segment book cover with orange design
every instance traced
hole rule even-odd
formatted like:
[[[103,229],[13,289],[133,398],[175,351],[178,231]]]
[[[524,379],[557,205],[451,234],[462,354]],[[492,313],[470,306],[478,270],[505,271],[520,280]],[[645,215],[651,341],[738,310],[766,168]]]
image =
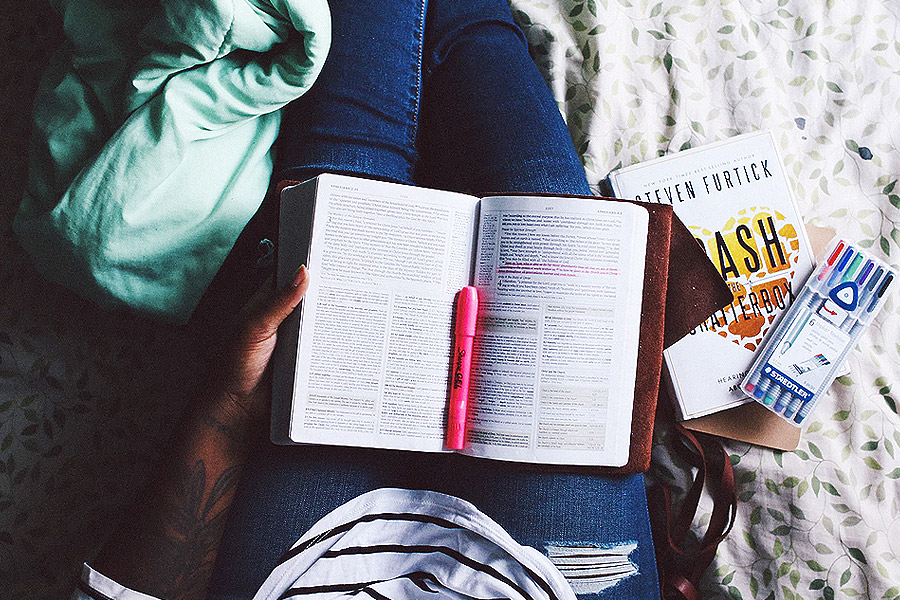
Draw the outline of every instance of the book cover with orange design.
[[[813,266],[813,254],[771,131],[759,131],[659,158],[611,172],[609,180],[617,197],[669,204],[706,252],[732,290],[734,300],[665,351],[666,370],[683,420],[720,411],[747,402],[738,387],[756,352],[801,287]]]

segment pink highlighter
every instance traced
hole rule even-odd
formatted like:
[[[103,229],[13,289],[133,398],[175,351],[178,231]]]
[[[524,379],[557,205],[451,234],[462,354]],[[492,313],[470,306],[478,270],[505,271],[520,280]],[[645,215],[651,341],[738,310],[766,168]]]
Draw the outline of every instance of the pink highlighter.
[[[472,286],[466,286],[458,294],[456,304],[456,318],[451,359],[452,367],[450,380],[448,422],[446,440],[447,447],[451,449],[464,449],[465,433],[473,343],[476,326],[478,303],[477,289]]]

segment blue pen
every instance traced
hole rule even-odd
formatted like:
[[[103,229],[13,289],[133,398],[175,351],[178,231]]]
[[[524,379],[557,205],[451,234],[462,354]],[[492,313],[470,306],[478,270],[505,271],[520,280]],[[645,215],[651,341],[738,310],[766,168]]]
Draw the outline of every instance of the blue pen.
[[[789,392],[782,388],[780,393],[776,399],[773,408],[776,412],[781,413],[788,407],[789,401],[793,395]]]
[[[874,266],[874,262],[870,259],[869,259],[866,264],[860,275],[856,281],[857,285],[861,287],[863,283],[868,275],[872,270]]]
[[[866,285],[866,291],[869,292],[875,289],[880,278],[883,273],[883,267],[878,266],[874,273]]]
[[[841,258],[839,263],[831,275],[826,285],[827,288],[831,288],[835,284],[838,277],[840,275],[854,253],[855,252],[852,246],[848,246]]]
[[[791,419],[799,409],[804,401],[801,398],[795,395],[792,395],[791,401],[785,409],[782,415],[786,418]]]
[[[884,295],[888,287],[892,282],[895,275],[890,271],[885,278],[877,294],[873,298],[866,311],[868,313],[873,312],[875,308],[878,304]]]

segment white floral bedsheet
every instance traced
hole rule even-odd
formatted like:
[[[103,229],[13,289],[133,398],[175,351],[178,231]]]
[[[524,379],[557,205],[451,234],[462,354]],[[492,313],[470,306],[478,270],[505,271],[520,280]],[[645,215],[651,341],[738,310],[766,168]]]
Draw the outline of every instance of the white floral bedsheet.
[[[767,0],[762,2],[723,0],[512,0],[513,9],[562,108],[592,184],[601,181],[611,169],[756,129],[773,129],[805,220],[832,229],[864,246],[896,268],[900,263],[900,13],[898,2]],[[795,452],[782,453],[734,442],[725,443],[735,469],[740,504],[734,531],[721,546],[704,582],[705,598],[900,598],[900,437],[897,399],[900,383],[900,305],[896,290],[849,360],[851,373],[837,381],[817,408]],[[656,447],[652,475],[685,487],[688,473]],[[708,506],[695,525],[701,532],[709,515]]]
[[[900,265],[900,143],[900,4],[891,1],[717,0],[510,0],[563,112],[593,185],[613,168],[755,129],[774,129],[803,214],[813,224],[832,228],[872,250],[896,268]],[[92,553],[124,500],[144,476],[180,406],[180,391],[172,386],[189,367],[190,333],[127,316],[115,320],[33,274],[11,239],[8,225],[21,191],[29,92],[36,83],[36,64],[59,34],[45,14],[27,2],[6,6],[0,26],[3,125],[0,129],[0,160],[8,170],[0,185],[0,580],[1,598],[65,597],[82,559]],[[736,471],[740,506],[734,531],[723,544],[703,584],[708,598],[900,598],[900,431],[896,393],[900,388],[900,305],[895,292],[850,359],[851,374],[837,382],[816,410],[796,452],[779,453],[738,443],[726,443]],[[657,451],[652,475],[684,487],[688,473]],[[710,507],[704,507],[696,527],[703,528]]]

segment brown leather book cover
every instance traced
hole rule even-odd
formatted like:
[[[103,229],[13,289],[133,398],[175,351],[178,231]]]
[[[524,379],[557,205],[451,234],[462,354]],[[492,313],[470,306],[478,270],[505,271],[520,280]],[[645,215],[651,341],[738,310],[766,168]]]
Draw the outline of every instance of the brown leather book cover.
[[[628,464],[616,469],[601,469],[606,474],[627,474],[644,472],[649,468],[654,425],[660,388],[664,349],[688,333],[714,312],[731,301],[732,294],[704,251],[668,205],[633,202],[646,208],[650,214],[646,260],[635,399],[632,422],[632,434]]]

